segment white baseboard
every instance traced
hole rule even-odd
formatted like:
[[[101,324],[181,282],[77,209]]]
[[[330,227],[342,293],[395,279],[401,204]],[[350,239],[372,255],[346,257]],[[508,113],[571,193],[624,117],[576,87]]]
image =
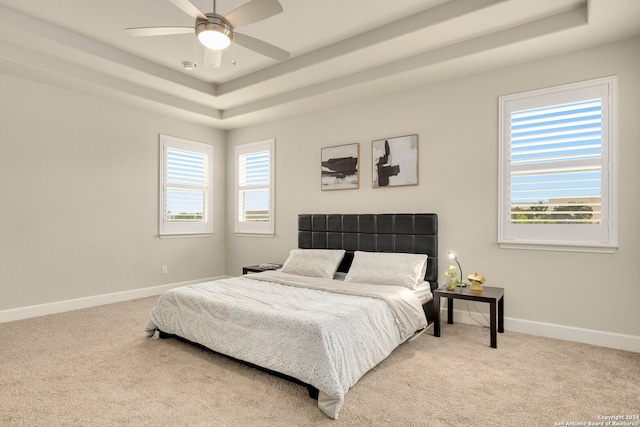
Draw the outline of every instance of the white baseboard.
[[[224,278],[229,276],[222,276],[218,277],[206,278],[145,288],[86,297],[43,304],[4,310],[0,310],[0,323],[15,321],[35,317],[87,308],[119,302],[159,295],[172,288]]]
[[[563,340],[583,343],[593,345],[618,349],[640,353],[640,336],[629,335],[602,331],[534,321],[505,317],[504,322],[504,326],[505,330]],[[488,314],[471,311],[471,316],[468,311],[462,310],[454,309],[454,322],[458,322],[466,324],[478,325],[477,320],[488,326]],[[441,322],[447,322],[447,311],[446,306],[442,308],[441,318]]]

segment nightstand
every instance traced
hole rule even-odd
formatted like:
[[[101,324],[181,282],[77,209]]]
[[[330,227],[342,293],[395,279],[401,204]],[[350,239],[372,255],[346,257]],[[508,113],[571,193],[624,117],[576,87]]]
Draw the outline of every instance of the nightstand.
[[[243,267],[242,272],[243,275],[250,273],[255,273],[272,270],[276,270],[281,268],[283,264],[266,263],[265,264],[261,264]]]
[[[440,297],[448,298],[448,323],[453,325],[453,299],[458,299],[469,300],[479,302],[486,302],[490,304],[490,346],[497,349],[497,332],[504,333],[504,288],[484,286],[482,291],[471,291],[468,287],[452,290],[448,290],[444,287],[439,288],[434,291],[435,312],[434,327],[434,336],[440,337]]]

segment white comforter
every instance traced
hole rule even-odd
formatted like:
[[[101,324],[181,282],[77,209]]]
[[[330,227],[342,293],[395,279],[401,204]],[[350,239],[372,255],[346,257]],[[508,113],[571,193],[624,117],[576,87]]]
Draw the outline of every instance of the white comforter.
[[[331,280],[298,276],[277,272],[265,272],[172,289],[162,295],[152,312],[146,326],[147,334],[152,335],[157,330],[176,335],[205,346],[215,351],[296,378],[319,389],[318,407],[329,417],[337,418],[345,394],[365,373],[387,357],[397,346],[427,324],[419,299],[406,288],[342,282]]]

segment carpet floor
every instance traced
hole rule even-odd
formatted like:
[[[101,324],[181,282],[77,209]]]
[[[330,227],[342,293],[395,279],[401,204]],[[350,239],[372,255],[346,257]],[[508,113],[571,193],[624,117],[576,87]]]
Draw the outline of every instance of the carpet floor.
[[[388,358],[364,376],[347,394],[338,420],[331,420],[321,413],[316,402],[308,397],[306,388],[176,339],[146,338],[143,330],[147,317],[157,298],[153,297],[19,321],[0,324],[0,426],[449,426],[537,426],[582,425],[611,421],[640,426],[640,393],[640,354],[506,331],[498,336],[498,349],[489,348],[489,331],[481,326],[443,324],[441,338],[434,337],[431,329],[395,350]],[[631,418],[614,420],[605,418],[620,415]]]

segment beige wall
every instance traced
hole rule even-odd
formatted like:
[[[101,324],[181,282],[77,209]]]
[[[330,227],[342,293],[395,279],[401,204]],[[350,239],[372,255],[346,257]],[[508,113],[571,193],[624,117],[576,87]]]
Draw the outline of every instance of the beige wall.
[[[296,242],[296,216],[300,213],[328,213],[437,212],[440,217],[440,254],[455,248],[466,272],[478,271],[487,277],[488,284],[505,287],[507,328],[571,338],[586,331],[592,341],[621,338],[639,351],[640,335],[640,286],[636,285],[635,262],[640,249],[640,227],[635,218],[639,210],[640,160],[640,38],[610,45],[384,97],[329,110],[237,130],[229,133],[139,110],[127,105],[0,73],[0,311],[173,284],[223,275],[239,275],[243,264],[283,261]],[[620,249],[614,255],[506,250],[497,247],[497,96],[615,74],[619,75],[619,209]],[[215,157],[214,236],[210,238],[158,239],[158,134],[162,133],[213,144]],[[233,236],[233,166],[233,145],[276,137],[276,237],[270,238]],[[375,189],[371,188],[371,139],[419,133],[420,185],[410,187]],[[361,189],[327,192],[320,191],[320,148],[359,141],[361,160]],[[161,265],[168,265],[169,274],[161,275]]]
[[[224,274],[224,229],[225,159],[224,132],[141,111],[113,102],[0,73],[0,310],[36,305],[145,288]],[[159,144],[157,135],[161,133],[213,144],[215,159],[215,234],[212,238],[158,239],[158,191]],[[168,265],[168,274],[161,275],[161,265]]]
[[[640,341],[640,288],[635,277],[637,256],[640,252],[640,222],[636,219],[640,208],[640,169],[637,165],[640,156],[640,38],[623,42],[401,93],[370,101],[229,132],[226,164],[233,165],[233,145],[274,137],[276,141],[276,236],[272,239],[233,236],[233,168],[227,168],[227,274],[239,274],[242,266],[255,263],[284,261],[290,249],[296,246],[296,215],[302,213],[437,212],[440,220],[440,254],[452,248],[458,252],[465,272],[478,271],[487,277],[487,284],[505,287],[507,328],[562,337],[566,334],[580,335],[584,328],[597,340],[621,334],[636,347]],[[498,96],[604,76],[619,75],[619,211],[620,249],[614,255],[500,249],[497,244],[498,141],[497,130]],[[419,133],[419,186],[372,189],[371,140],[403,135]],[[326,192],[320,190],[320,151],[322,147],[360,142],[360,189]]]

